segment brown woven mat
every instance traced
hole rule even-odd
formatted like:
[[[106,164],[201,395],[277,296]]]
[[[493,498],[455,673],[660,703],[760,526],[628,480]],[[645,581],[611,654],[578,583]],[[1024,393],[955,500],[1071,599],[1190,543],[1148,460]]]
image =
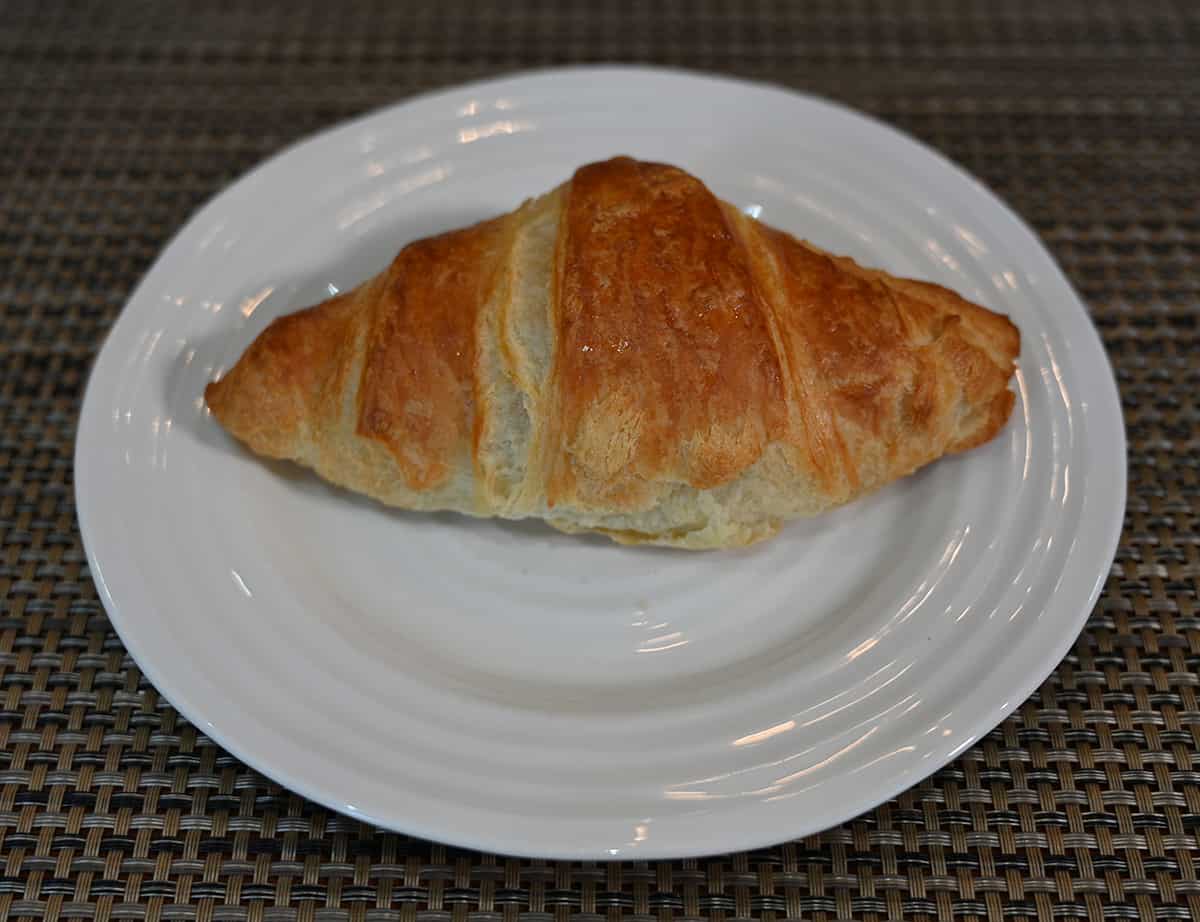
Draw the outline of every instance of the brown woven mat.
[[[702,918],[1200,919],[1200,704],[1200,611],[1200,330],[1200,3],[1118,3],[713,3],[609,6],[454,2],[274,5],[263,0],[195,5],[2,1],[0,17],[0,918],[414,920],[425,922],[589,922]],[[1019,711],[952,766],[874,812],[826,833],[759,852],[703,860],[616,865],[548,863],[474,854],[372,830],[302,800],[240,765],[185,722],[144,681],[108,624],[85,566],[72,500],[72,438],[87,366],[134,283],[197,204],[263,157],[312,130],[419,90],[522,67],[606,59],[653,61],[762,77],[843,100],[909,130],[981,176],[1033,224],[1084,295],[1117,368],[1130,436],[1131,487],[1125,532],[1103,596],[1070,657]]]

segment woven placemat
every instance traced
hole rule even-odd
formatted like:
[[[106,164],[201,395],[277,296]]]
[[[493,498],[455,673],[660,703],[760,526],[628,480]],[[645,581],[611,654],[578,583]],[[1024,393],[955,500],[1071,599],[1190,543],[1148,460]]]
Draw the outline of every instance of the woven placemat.
[[[600,922],[698,919],[1200,919],[1200,677],[1200,349],[1200,5],[1192,3],[751,3],[640,4],[376,3],[72,3],[3,1],[0,14],[0,919],[397,920],[429,922]],[[607,59],[650,61],[760,77],[843,100],[910,131],[982,177],[1034,225],[1085,297],[1117,370],[1130,438],[1130,497],[1123,538],[1102,598],[1070,656],[1019,711],[951,766],[875,811],[826,833],[751,854],[641,864],[550,863],[476,854],[376,831],[304,801],[239,764],[180,717],[144,680],[108,624],[85,565],[73,504],[72,441],[87,368],[132,286],[195,206],[260,159],[308,132],[416,91],[523,67]]]

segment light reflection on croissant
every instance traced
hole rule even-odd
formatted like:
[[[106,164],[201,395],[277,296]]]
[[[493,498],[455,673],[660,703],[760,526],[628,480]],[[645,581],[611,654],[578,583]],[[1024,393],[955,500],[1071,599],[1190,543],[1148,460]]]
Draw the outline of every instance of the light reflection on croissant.
[[[1009,320],[938,286],[867,270],[758,222],[714,197],[699,180],[674,167],[620,158],[582,167],[568,183],[502,217],[406,246],[384,272],[354,290],[273,322],[226,375],[206,389],[207,402],[222,425],[257,453],[307,465],[329,480],[394,506],[511,518],[540,517],[563,531],[599,531],[621,542],[708,548],[744,545],[773,535],[786,519],[819,513],[909,473],[947,453],[963,451],[991,439],[1005,424],[1015,400],[1008,388],[1020,334]]]

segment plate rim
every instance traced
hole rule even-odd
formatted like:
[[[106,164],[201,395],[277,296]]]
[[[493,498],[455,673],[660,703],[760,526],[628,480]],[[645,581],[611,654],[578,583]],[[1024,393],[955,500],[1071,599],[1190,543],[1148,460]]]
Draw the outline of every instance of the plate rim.
[[[948,157],[893,124],[830,99],[770,82],[673,67],[600,64],[518,70],[418,93],[341,121],[291,142],[231,181],[191,213],[158,252],[155,259],[129,295],[105,337],[90,368],[77,424],[73,465],[76,511],[88,566],[109,621],[142,674],[166,700],[202,733],[256,772],[337,813],[411,835],[486,852],[535,857],[605,860],[646,860],[697,857],[769,846],[846,822],[892,798],[947,765],[1019,708],[1055,670],[1078,638],[1099,597],[1119,545],[1127,502],[1127,437],[1114,368],[1087,307],[1040,237],[995,191]],[[968,183],[990,200],[1003,218],[1033,246],[1049,278],[1071,296],[1063,311],[1077,312],[1089,334],[1071,345],[1098,358],[1097,376],[1106,384],[1102,393],[1090,393],[1078,413],[1085,420],[1093,413],[1089,402],[1111,412],[1112,435],[1117,443],[1100,458],[1089,456],[1089,475],[1101,463],[1112,500],[1099,508],[1087,501],[1080,513],[1081,532],[1088,507],[1102,522],[1092,547],[1097,563],[1086,601],[1045,649],[1049,652],[1023,671],[1024,678],[1013,694],[972,721],[981,732],[934,751],[917,781],[903,774],[861,796],[842,796],[841,820],[806,825],[801,815],[785,835],[723,832],[727,844],[715,850],[707,844],[664,848],[661,844],[614,856],[597,846],[539,849],[534,842],[513,842],[500,831],[483,831],[474,835],[450,834],[417,821],[400,825],[363,810],[348,814],[340,799],[293,776],[286,766],[249,754],[214,727],[206,728],[202,713],[148,657],[109,589],[100,560],[95,489],[90,485],[96,470],[87,462],[103,439],[97,405],[100,389],[114,374],[119,358],[108,351],[122,325],[134,322],[127,308],[144,296],[165,257],[183,238],[252,185],[257,178],[308,145],[394,115],[399,110],[421,103],[457,100],[465,94],[565,76],[676,81],[723,86],[803,101],[870,124]]]

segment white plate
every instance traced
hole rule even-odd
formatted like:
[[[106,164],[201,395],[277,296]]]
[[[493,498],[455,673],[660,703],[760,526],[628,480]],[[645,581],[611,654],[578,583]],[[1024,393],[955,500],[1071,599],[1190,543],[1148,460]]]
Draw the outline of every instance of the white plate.
[[[91,376],[80,427],[76,463],[80,519],[93,573],[114,626],[149,678],[200,729],[249,764],[330,808],[420,836],[506,853],[585,858],[686,856],[760,846],[813,832],[853,816],[933,772],[997,724],[1051,671],[1077,635],[1107,573],[1123,516],[1124,432],[1110,367],[1080,301],[1031,232],[986,189],[936,154],[881,124],[825,102],[761,85],[648,69],[589,69],[533,73],[423,97],[334,129],[279,155],[218,196],[171,243],[123,311]],[[207,416],[200,396],[206,381],[231,364],[269,320],[374,274],[405,241],[501,212],[567,178],[578,164],[622,153],[680,164],[765,221],[892,272],[935,280],[1014,318],[1024,334],[1015,417],[997,440],[744,552],[694,553],[622,548],[601,539],[564,537],[545,528],[393,512],[327,487],[305,472],[250,457]]]

